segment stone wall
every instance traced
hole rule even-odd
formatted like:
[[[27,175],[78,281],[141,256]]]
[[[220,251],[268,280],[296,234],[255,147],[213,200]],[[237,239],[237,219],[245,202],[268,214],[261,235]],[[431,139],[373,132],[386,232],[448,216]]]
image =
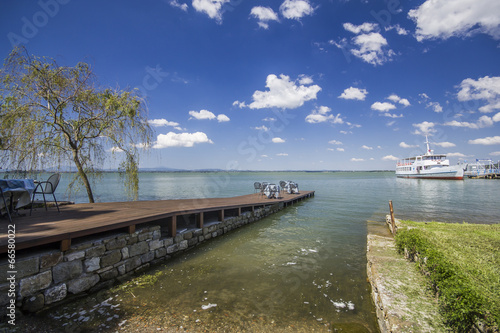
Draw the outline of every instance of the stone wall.
[[[117,233],[109,236],[82,241],[71,246],[69,250],[63,252],[56,250],[34,252],[16,259],[15,287],[16,293],[16,310],[20,309],[27,312],[35,312],[49,305],[53,305],[84,293],[92,293],[129,279],[135,274],[141,272],[158,263],[170,258],[177,253],[191,249],[201,243],[221,235],[244,225],[261,219],[282,209],[285,206],[281,203],[257,209],[252,212],[244,212],[239,216],[226,218],[223,222],[219,221],[205,224],[204,228],[187,230],[172,237],[161,237],[165,232],[160,225],[138,227],[135,233]],[[4,281],[9,281],[7,260],[3,260],[0,264],[0,315],[3,319],[9,310],[8,306],[11,300],[8,295],[13,285]]]

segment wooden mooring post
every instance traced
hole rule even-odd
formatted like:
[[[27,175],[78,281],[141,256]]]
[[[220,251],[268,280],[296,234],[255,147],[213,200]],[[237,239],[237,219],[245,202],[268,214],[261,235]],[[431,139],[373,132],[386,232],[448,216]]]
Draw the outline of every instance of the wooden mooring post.
[[[396,227],[395,222],[393,206],[392,201],[391,199],[389,202],[390,213],[391,221],[391,230],[392,234],[396,234]]]

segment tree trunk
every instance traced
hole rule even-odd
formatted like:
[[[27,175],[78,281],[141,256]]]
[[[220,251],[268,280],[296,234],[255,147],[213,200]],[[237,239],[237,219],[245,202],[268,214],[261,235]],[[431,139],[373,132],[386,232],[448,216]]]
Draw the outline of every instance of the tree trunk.
[[[81,178],[83,182],[86,189],[89,201],[89,203],[95,203],[90,183],[81,163],[79,160],[78,152],[75,148],[75,150],[73,150],[73,155],[74,161],[78,171],[78,174]]]

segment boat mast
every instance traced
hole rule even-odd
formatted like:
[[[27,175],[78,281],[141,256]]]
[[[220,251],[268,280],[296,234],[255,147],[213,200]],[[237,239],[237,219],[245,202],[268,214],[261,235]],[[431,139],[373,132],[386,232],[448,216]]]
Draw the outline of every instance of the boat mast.
[[[430,149],[429,140],[428,142],[428,137],[426,134],[426,143],[425,141],[427,148],[426,155],[430,155],[434,152]]]

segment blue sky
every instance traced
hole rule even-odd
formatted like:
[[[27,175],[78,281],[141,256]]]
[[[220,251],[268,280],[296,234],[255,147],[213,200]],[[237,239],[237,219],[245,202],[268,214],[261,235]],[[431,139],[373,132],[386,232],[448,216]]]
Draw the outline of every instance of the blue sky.
[[[147,101],[148,116],[155,131],[155,144],[141,158],[141,167],[165,167],[187,169],[205,168],[267,170],[357,170],[394,169],[395,158],[407,157],[424,151],[425,133],[437,153],[448,153],[452,162],[482,158],[500,159],[500,6],[499,0],[370,1],[350,0],[333,1],[301,0],[257,1],[231,0],[195,0],[99,1],[53,0],[29,1],[5,0],[0,3],[0,56],[5,60],[15,44],[24,44],[30,54],[55,58],[60,65],[74,66],[79,61],[89,62],[103,86],[137,89]]]

